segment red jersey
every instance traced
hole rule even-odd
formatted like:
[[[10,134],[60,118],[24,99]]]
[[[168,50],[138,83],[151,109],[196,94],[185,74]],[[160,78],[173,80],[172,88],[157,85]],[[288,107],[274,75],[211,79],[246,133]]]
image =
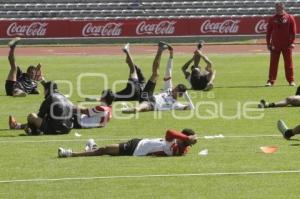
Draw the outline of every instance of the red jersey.
[[[295,42],[296,32],[296,23],[294,17],[285,12],[284,13],[283,15],[275,15],[270,18],[268,22],[266,39],[267,45],[271,45],[275,47],[275,49],[282,49],[287,48],[292,44]]]

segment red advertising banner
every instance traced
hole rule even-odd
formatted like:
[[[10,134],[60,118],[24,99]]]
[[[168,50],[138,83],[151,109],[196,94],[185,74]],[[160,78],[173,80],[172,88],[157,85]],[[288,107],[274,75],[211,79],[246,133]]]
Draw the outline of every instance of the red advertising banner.
[[[9,38],[18,36],[28,38],[66,38],[73,37],[77,38],[84,37],[90,38],[93,37],[115,38],[120,37],[146,37],[169,36],[219,36],[242,35],[258,35],[265,34],[267,26],[268,17],[231,17],[226,18],[196,18],[190,19],[186,18],[174,19],[135,19],[113,20],[109,21],[105,20],[0,20],[0,38]],[[300,17],[295,17],[298,29],[296,33],[300,34]]]

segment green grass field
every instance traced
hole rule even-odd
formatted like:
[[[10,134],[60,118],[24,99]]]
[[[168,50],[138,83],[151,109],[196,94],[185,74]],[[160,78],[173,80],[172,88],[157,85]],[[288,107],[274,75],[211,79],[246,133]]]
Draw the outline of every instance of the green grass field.
[[[0,167],[0,198],[168,198],[229,198],[298,198],[300,193],[299,187],[300,167],[299,151],[300,143],[297,139],[289,141],[283,140],[276,128],[276,121],[283,118],[291,128],[300,122],[297,118],[300,111],[296,108],[286,108],[270,109],[262,111],[257,109],[255,104],[262,98],[273,102],[295,93],[295,88],[287,86],[284,76],[283,65],[281,61],[276,86],[272,88],[263,87],[267,77],[269,55],[239,55],[209,55],[217,71],[215,89],[209,92],[201,92],[189,91],[193,101],[199,108],[193,112],[188,111],[176,112],[163,112],[158,115],[152,112],[139,114],[135,116],[122,115],[119,110],[121,106],[116,104],[114,118],[104,129],[72,130],[69,135],[28,137],[21,131],[9,131],[7,123],[8,115],[12,114],[21,122],[25,122],[27,113],[37,112],[43,96],[29,96],[25,98],[13,98],[5,96],[4,84],[8,68],[7,56],[0,56],[0,81],[4,83],[0,90]],[[76,150],[83,150],[87,138],[94,138],[98,145],[117,143],[132,138],[147,138],[163,137],[167,128],[180,130],[185,127],[194,128],[200,137],[199,141],[185,157],[160,158],[156,157],[112,157],[106,156],[98,157],[57,159],[57,147],[62,146]],[[77,104],[83,101],[77,90],[77,77],[83,73],[102,73],[107,75],[109,88],[117,80],[127,80],[128,69],[123,56],[103,56],[65,57],[51,56],[45,57],[35,56],[33,57],[17,57],[17,61],[24,70],[29,64],[41,62],[47,79],[52,80],[66,80],[71,81],[74,89],[70,99]],[[97,77],[82,79],[81,85],[83,94],[98,95],[103,88],[103,81]],[[187,85],[179,69],[191,55],[175,55],[173,77],[174,84],[183,82]],[[153,56],[135,56],[135,62],[142,67],[146,77],[149,77]],[[260,146],[278,146],[278,151],[273,154],[265,154],[260,151]],[[224,139],[204,139],[204,136],[223,134]],[[68,93],[68,84],[58,84],[62,92]],[[198,156],[199,150],[208,149],[208,156]],[[161,75],[164,71],[167,57],[165,54],[161,66]],[[299,55],[295,55],[295,66],[299,66]],[[295,79],[299,81],[300,71],[296,69]],[[245,112],[245,106],[248,102],[252,103],[247,106],[252,112]],[[75,132],[80,133],[82,137],[75,137]],[[162,80],[156,89],[162,88]],[[252,119],[247,116],[255,117],[262,116],[258,119]],[[121,89],[124,85],[118,84],[117,88]]]

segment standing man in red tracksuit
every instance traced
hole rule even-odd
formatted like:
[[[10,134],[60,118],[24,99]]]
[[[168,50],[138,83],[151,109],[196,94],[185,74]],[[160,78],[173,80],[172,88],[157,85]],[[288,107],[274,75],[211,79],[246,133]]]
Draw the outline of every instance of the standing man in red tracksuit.
[[[272,86],[275,82],[277,75],[278,65],[281,52],[283,54],[286,80],[288,81],[290,86],[295,86],[294,77],[293,65],[292,56],[292,49],[294,48],[294,44],[296,33],[296,25],[294,17],[285,12],[284,8],[284,4],[278,1],[275,5],[276,14],[269,19],[267,30],[266,38],[267,46],[269,50],[271,55],[270,59],[269,78],[267,82],[266,86]]]

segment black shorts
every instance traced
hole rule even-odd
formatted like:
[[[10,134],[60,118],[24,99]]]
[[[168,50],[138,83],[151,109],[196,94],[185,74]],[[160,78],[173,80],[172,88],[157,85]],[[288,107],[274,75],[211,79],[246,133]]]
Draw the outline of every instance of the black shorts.
[[[135,150],[139,143],[142,139],[138,139],[134,138],[136,139],[132,139],[127,142],[123,143],[119,143],[119,155],[124,156],[132,156]]]
[[[192,89],[197,90],[201,90],[205,89],[209,81],[208,81],[206,76],[194,77],[196,76],[192,76],[190,77],[190,81],[192,88]]]
[[[6,80],[5,87],[7,97],[8,96],[13,96],[14,91],[16,87],[16,83],[17,83],[16,81]]]
[[[149,79],[143,90],[141,93],[140,99],[139,102],[147,101],[151,102],[155,101],[154,100],[153,94],[155,89],[156,83],[155,83],[150,80]]]
[[[135,79],[129,78],[126,86],[127,87],[122,90],[116,93],[115,94],[115,101],[136,101],[140,99],[140,94],[142,89],[141,85],[142,86],[137,79]]]
[[[65,134],[70,132],[71,128],[69,128],[61,122],[55,120],[50,117],[46,116],[43,120],[40,129],[41,132],[42,130],[43,134],[50,135]]]

